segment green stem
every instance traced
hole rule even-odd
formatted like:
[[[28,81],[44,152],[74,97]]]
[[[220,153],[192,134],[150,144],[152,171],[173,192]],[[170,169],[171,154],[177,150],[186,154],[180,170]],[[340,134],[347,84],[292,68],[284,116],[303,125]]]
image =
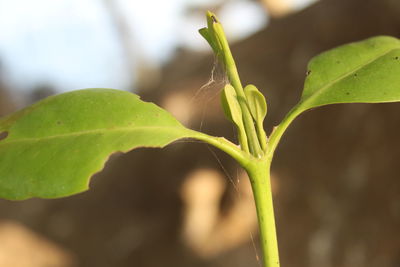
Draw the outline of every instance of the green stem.
[[[226,72],[229,80],[232,85],[235,89],[238,97],[238,101],[241,109],[242,110],[243,122],[247,137],[247,139],[251,154],[257,156],[261,156],[262,154],[257,135],[251,114],[248,108],[246,98],[243,89],[236,66],[234,60],[227,43],[223,43],[223,47],[225,63]]]
[[[257,214],[260,232],[261,245],[263,253],[263,261],[264,267],[279,267],[280,265],[275,222],[270,178],[270,161],[265,158],[261,161],[257,161],[254,165],[249,166],[247,170],[252,186],[257,212]]]
[[[236,145],[226,139],[222,137],[216,137],[208,135],[204,133],[195,131],[193,130],[187,129],[188,131],[188,136],[195,139],[206,142],[207,143],[212,145],[228,154],[237,161],[240,165],[244,167],[249,165],[249,163],[251,160],[248,155],[248,154],[243,151]]]
[[[212,32],[220,50],[216,52],[218,57],[222,60],[230,83],[234,88],[236,92],[239,104],[242,111],[243,121],[250,153],[256,157],[262,157],[263,153],[259,143],[255,127],[254,122],[247,104],[247,102],[234,59],[230,50],[230,48],[221,24],[219,23],[214,15],[210,13],[211,19],[210,23],[212,23]]]
[[[262,156],[262,152],[258,139],[252,116],[248,108],[246,99],[240,79],[236,66],[235,62],[232,55],[227,41],[223,38],[222,46],[223,50],[224,63],[227,75],[230,82],[235,89],[238,99],[239,104],[242,111],[243,120],[245,131],[246,131],[247,139],[251,154],[256,155],[254,156],[258,157]]]
[[[301,103],[294,107],[277,127],[276,126],[267,142],[266,137],[261,121],[256,126],[251,114],[236,66],[235,62],[221,24],[220,24],[213,13],[207,12],[207,28],[200,30],[202,34],[210,44],[215,53],[222,62],[228,77],[230,83],[235,90],[237,99],[242,113],[243,124],[238,127],[241,150],[225,139],[215,138],[205,135],[198,135],[193,137],[205,141],[221,149],[235,158],[247,172],[251,181],[256,206],[259,225],[264,267],[280,267],[272,195],[270,180],[270,167],[274,152],[283,134],[292,121],[304,110],[301,106]]]
[[[256,126],[257,134],[259,141],[260,144],[263,151],[267,150],[266,149],[266,134],[263,127],[263,121],[258,121],[260,122],[256,122]]]
[[[278,267],[280,266],[274,213],[270,176],[270,167],[274,152],[283,134],[291,123],[303,110],[301,102],[288,113],[279,125],[275,127],[268,141],[266,150],[267,152],[265,156],[258,160],[254,160],[247,166],[243,166],[246,170],[250,178],[257,211],[258,220],[260,231],[261,244],[263,253],[263,259],[264,267]]]
[[[303,110],[301,107],[301,102],[292,108],[279,125],[275,127],[268,140],[267,145],[267,159],[271,161],[276,148],[283,134],[291,123]]]
[[[248,145],[249,145],[250,153],[256,157],[260,157],[264,154],[259,143],[258,138],[253,120],[253,119],[247,106],[247,103],[244,97],[238,96],[238,101],[241,107],[243,119],[243,122],[247,137]]]
[[[245,130],[242,130],[244,129],[240,127],[236,127],[238,134],[239,143],[243,151],[248,152],[250,151],[249,148],[247,141],[247,136]]]

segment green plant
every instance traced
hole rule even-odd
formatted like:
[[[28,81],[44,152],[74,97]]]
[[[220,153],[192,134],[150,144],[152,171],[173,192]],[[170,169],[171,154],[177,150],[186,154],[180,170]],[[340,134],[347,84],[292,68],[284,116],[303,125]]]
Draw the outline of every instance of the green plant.
[[[71,195],[87,190],[90,177],[102,169],[109,155],[117,151],[126,152],[138,147],[163,147],[177,139],[192,138],[206,142],[222,150],[232,156],[247,172],[252,184],[259,222],[264,266],[269,267],[279,267],[279,260],[270,183],[270,167],[274,152],[283,134],[292,121],[305,110],[329,104],[362,102],[369,103],[400,101],[400,39],[382,36],[371,38],[364,41],[345,45],[318,55],[309,62],[303,93],[300,100],[267,138],[263,128],[263,120],[267,113],[267,105],[264,97],[254,85],[242,86],[232,55],[221,25],[214,14],[207,12],[207,27],[200,30],[201,34],[208,42],[224,68],[229,81],[221,93],[222,106],[228,119],[232,121],[238,132],[239,146],[221,137],[215,137],[185,128],[167,112],[153,104],[141,101],[138,96],[127,92],[110,89],[86,89],[50,97],[0,120],[0,197],[12,200],[21,200],[33,197],[46,198],[57,198]]]

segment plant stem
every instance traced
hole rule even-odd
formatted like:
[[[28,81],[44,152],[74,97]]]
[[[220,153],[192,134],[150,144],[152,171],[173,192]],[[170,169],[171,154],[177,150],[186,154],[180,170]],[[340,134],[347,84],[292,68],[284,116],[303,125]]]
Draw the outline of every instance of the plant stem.
[[[228,45],[223,45],[224,50],[225,64],[226,72],[229,80],[232,85],[236,90],[238,101],[242,111],[243,121],[247,137],[247,139],[251,154],[257,157],[262,156],[262,150],[259,143],[254,123],[248,107],[245,95],[243,89],[236,66]]]
[[[267,146],[266,139],[266,134],[263,127],[263,121],[259,121],[254,125],[256,126],[257,134],[259,141],[261,147],[264,152],[266,149],[266,144]]]
[[[268,140],[267,145],[267,155],[266,155],[269,161],[272,161],[273,155],[278,144],[283,134],[291,123],[303,110],[301,107],[301,101],[300,103],[293,107],[284,118],[281,123],[277,126],[275,127]]]
[[[210,44],[214,52],[222,62],[230,83],[235,90],[237,99],[242,113],[243,127],[238,127],[241,150],[236,147],[232,147],[232,144],[223,139],[212,138],[205,134],[194,136],[193,137],[207,142],[221,149],[234,157],[247,172],[251,181],[253,193],[255,201],[259,225],[264,267],[279,267],[279,256],[276,232],[270,177],[270,167],[274,151],[284,131],[290,123],[297,115],[295,111],[284,120],[282,124],[278,126],[272,135],[269,143],[266,143],[266,137],[262,123],[256,125],[250,112],[250,110],[230,48],[221,24],[218,21],[214,14],[207,12],[207,23],[208,27],[200,30],[200,32]],[[249,148],[250,154],[247,153]]]
[[[279,259],[279,255],[276,231],[271,185],[270,178],[270,161],[264,157],[262,161],[258,161],[250,166],[246,169],[250,179],[256,206],[258,220],[260,232],[261,245],[263,254],[263,261],[264,267],[280,267]]]
[[[236,92],[239,104],[242,111],[243,121],[248,143],[249,148],[252,155],[259,158],[264,154],[259,143],[253,119],[250,112],[241,82],[234,59],[224,32],[221,24],[219,23],[214,14],[210,13],[207,15],[212,17],[212,21],[213,31],[215,35],[215,39],[218,43],[221,50],[217,51],[217,55],[223,60],[223,64],[229,81],[234,88]]]
[[[279,257],[275,223],[270,177],[270,171],[271,159],[266,156],[259,159],[251,156],[240,149],[232,143],[223,138],[210,136],[206,134],[190,130],[188,130],[190,136],[193,138],[204,141],[222,150],[232,156],[247,172],[251,182],[255,201],[259,226],[261,243],[263,255],[263,261],[264,267],[279,267]]]
[[[209,135],[204,133],[191,130],[188,129],[188,136],[195,139],[208,143],[230,155],[233,158],[242,166],[248,166],[250,161],[250,158],[249,158],[247,153],[243,151],[237,146],[231,142],[222,137],[218,137],[212,136]]]

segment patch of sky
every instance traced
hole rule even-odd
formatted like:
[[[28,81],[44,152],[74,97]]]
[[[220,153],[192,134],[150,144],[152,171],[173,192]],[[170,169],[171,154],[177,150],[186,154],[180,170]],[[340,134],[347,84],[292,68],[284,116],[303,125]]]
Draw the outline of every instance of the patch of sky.
[[[168,60],[178,45],[192,49],[208,49],[204,41],[196,31],[205,25],[204,14],[187,17],[185,11],[188,6],[205,6],[222,2],[217,0],[171,0],[167,1],[155,0],[138,1],[124,0],[11,0],[0,0],[0,77],[12,88],[28,90],[44,84],[52,85],[57,91],[66,91],[74,89],[100,87],[130,89],[133,74],[127,65],[125,52],[104,1],[114,1],[127,24],[134,43],[131,44],[140,56],[153,64],[162,64]],[[267,22],[267,17],[259,4],[255,1],[231,0],[217,13],[223,22],[229,39],[236,40],[243,38],[265,26]],[[303,2],[313,0],[294,0]]]

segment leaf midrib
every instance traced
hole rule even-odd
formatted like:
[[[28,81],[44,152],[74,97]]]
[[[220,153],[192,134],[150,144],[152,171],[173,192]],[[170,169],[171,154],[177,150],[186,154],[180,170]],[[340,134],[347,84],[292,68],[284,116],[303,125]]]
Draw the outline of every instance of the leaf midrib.
[[[361,69],[375,61],[396,50],[400,49],[400,47],[398,47],[389,50],[374,58],[361,65],[358,66],[350,72],[347,73],[340,76],[327,84],[319,89],[318,89],[312,94],[304,100],[301,101],[301,105],[299,106],[303,106],[306,103],[315,98],[327,89],[339,81],[346,78],[351,75],[355,72]]]
[[[35,141],[39,141],[58,138],[71,137],[85,135],[102,133],[119,132],[132,132],[140,130],[167,130],[180,131],[184,131],[189,130],[181,126],[142,126],[138,127],[121,127],[110,129],[104,128],[100,129],[88,130],[77,132],[72,132],[70,133],[53,135],[41,137],[23,138],[19,138],[11,141],[7,141],[7,138],[0,142],[0,146],[6,144],[24,142]],[[191,131],[187,131],[188,136]]]

